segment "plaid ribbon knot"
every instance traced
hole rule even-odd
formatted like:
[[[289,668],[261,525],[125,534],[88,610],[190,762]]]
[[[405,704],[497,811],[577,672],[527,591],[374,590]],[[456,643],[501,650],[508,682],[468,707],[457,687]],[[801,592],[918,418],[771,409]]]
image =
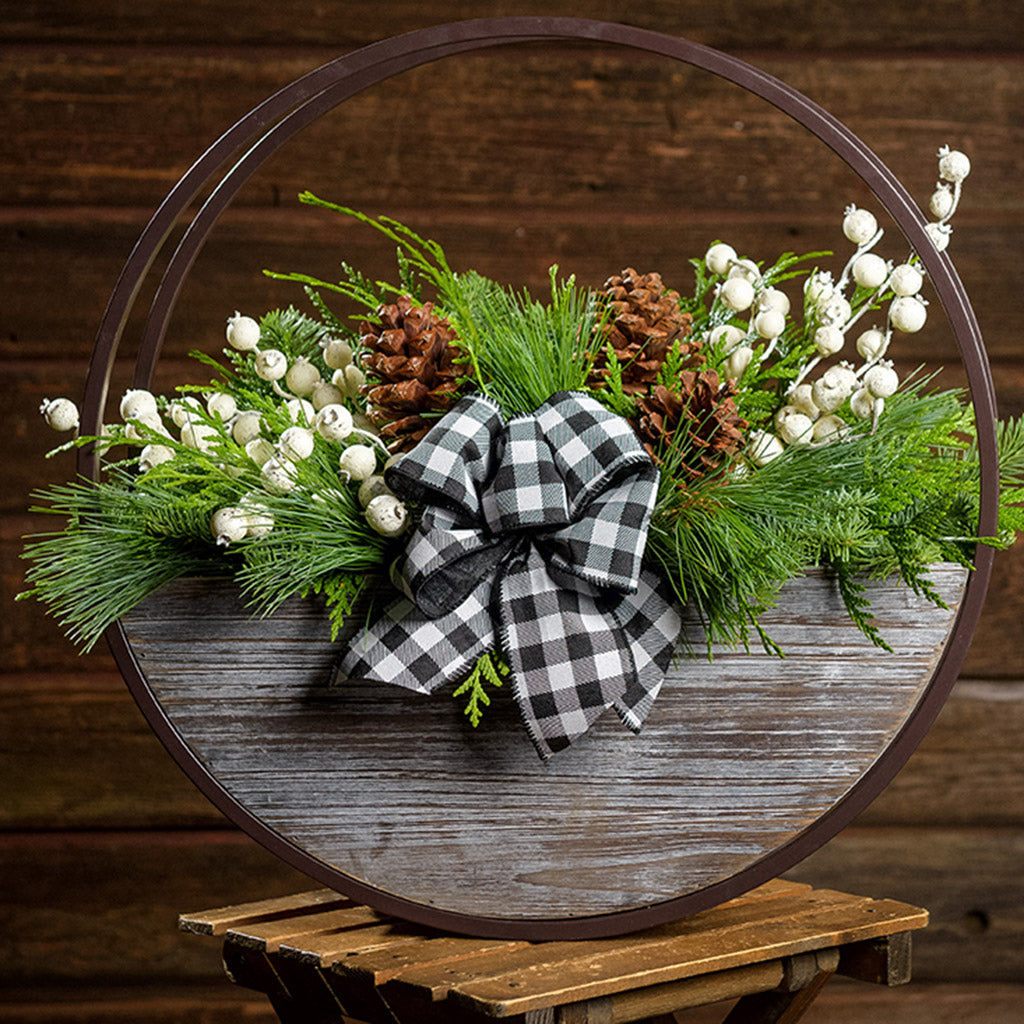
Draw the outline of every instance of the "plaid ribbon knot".
[[[421,520],[392,570],[392,580],[406,595],[392,603],[343,656],[338,671],[348,677],[388,682],[424,693],[464,676],[479,656],[499,645],[511,670],[514,694],[530,736],[543,759],[572,743],[610,706],[629,728],[638,732],[660,688],[680,627],[680,617],[663,581],[641,563],[659,475],[628,423],[586,395],[559,391],[533,413],[506,422],[494,403],[478,394],[461,399],[415,448],[387,471],[387,482],[398,496],[423,505]]]

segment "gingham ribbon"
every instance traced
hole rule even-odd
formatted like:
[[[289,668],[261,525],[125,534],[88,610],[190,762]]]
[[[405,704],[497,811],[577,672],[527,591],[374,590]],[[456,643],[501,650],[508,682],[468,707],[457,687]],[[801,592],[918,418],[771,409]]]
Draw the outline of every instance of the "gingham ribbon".
[[[391,604],[345,653],[338,668],[347,677],[387,682],[425,693],[464,676],[480,655],[498,646],[511,669],[514,694],[530,735],[542,758],[567,746],[611,706],[630,729],[638,732],[661,686],[681,624],[676,608],[659,576],[641,565],[659,474],[627,422],[585,395],[560,391],[532,413],[506,422],[492,401],[478,395],[462,399],[412,451],[387,470],[387,483],[401,498],[423,505],[421,519],[391,577],[406,596]]]

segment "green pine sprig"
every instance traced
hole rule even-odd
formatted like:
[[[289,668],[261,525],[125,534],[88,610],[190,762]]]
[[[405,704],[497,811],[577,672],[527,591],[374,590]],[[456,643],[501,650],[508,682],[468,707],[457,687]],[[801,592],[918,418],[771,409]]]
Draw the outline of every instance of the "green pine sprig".
[[[502,680],[509,675],[510,669],[498,653],[493,651],[481,655],[477,660],[470,674],[464,682],[453,691],[452,697],[457,698],[468,694],[468,699],[463,713],[468,717],[473,728],[477,727],[482,719],[485,707],[490,706],[491,698],[484,686],[498,688],[503,685]]]

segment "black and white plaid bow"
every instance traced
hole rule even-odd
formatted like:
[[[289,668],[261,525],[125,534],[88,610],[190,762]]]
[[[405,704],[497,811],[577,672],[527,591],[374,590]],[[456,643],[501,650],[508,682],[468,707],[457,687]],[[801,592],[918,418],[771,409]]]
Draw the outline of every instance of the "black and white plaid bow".
[[[401,498],[422,504],[422,517],[403,554],[392,567],[392,579],[407,596],[391,604],[345,654],[338,668],[347,677],[388,682],[426,693],[467,673],[480,655],[498,646],[512,672],[514,694],[530,736],[543,758],[567,746],[611,705],[629,728],[638,732],[661,686],[680,627],[679,613],[659,576],[641,565],[659,474],[627,422],[586,395],[560,391],[531,414],[505,421],[493,401],[475,394],[459,401],[411,452],[386,471],[389,485]]]

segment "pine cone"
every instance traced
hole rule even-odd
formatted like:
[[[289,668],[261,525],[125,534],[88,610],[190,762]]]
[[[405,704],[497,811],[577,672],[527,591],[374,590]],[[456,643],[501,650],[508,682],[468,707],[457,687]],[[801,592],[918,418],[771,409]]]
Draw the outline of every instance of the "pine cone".
[[[379,325],[364,321],[361,325],[362,363],[373,379],[361,389],[368,401],[368,413],[372,422],[380,428],[380,436],[393,452],[408,451],[428,432],[439,414],[446,412],[459,396],[463,375],[457,364],[463,354],[454,331],[447,320],[434,314],[432,303],[414,307],[411,297],[401,295],[394,304],[383,305],[378,309]]]
[[[736,389],[733,381],[721,382],[716,371],[684,371],[680,374],[677,391],[657,384],[649,394],[636,398],[640,416],[637,426],[638,434],[655,463],[662,465],[660,454],[671,448],[679,454],[683,486],[721,468],[743,447],[748,423],[740,417],[734,399]]]
[[[593,386],[600,386],[609,374],[606,346],[610,343],[622,368],[623,391],[634,396],[645,391],[656,381],[658,373],[672,343],[689,335],[691,328],[691,316],[679,310],[678,292],[666,290],[659,273],[640,274],[631,267],[605,281],[603,304],[608,316],[600,327],[604,335],[589,382]],[[680,354],[685,358],[700,351],[699,339],[680,343]]]

